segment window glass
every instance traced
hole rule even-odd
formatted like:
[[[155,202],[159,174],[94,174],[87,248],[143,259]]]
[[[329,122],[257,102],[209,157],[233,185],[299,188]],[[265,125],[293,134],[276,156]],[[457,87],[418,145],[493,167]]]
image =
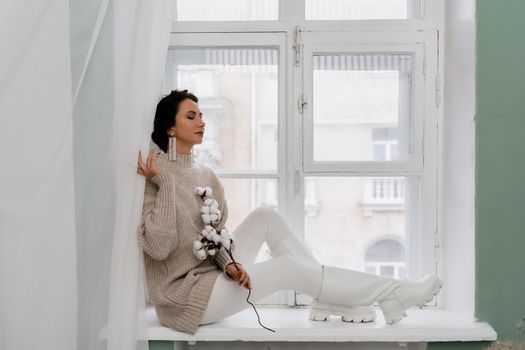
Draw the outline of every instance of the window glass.
[[[384,161],[409,160],[410,125],[412,94],[412,56],[408,54],[325,54],[313,56],[313,139],[314,161]]]
[[[254,209],[260,206],[271,207],[278,212],[277,193],[277,179],[248,179],[226,178],[220,178],[223,185],[228,206],[228,212],[227,227],[232,233],[249,214]]]
[[[305,18],[308,20],[363,20],[372,19],[377,20],[400,19],[408,19],[419,18],[421,15],[421,7],[420,0],[306,0],[305,5]]]
[[[218,48],[184,49],[170,49],[167,62],[166,93],[173,89],[186,89],[194,93],[199,99],[199,106],[203,113],[203,118],[206,124],[203,142],[194,146],[198,162],[216,169],[246,171],[277,171],[278,129],[278,50],[270,48]]]
[[[312,250],[321,263],[346,268],[378,274],[401,276],[405,269],[406,259],[403,246],[399,246],[398,242],[404,242],[408,236],[406,221],[409,214],[416,217],[415,213],[408,213],[408,208],[414,207],[406,203],[408,183],[416,187],[417,179],[410,177],[323,177],[305,177],[305,187],[314,188],[314,192],[305,197],[305,241]],[[387,241],[381,240],[385,235],[393,238]]]
[[[238,21],[261,20],[278,20],[279,0],[177,0],[177,7],[176,20],[181,21]]]
[[[405,249],[403,244],[399,239],[384,238],[386,239],[381,239],[372,244],[367,250],[365,256],[365,271],[382,276],[401,279],[405,279]]]

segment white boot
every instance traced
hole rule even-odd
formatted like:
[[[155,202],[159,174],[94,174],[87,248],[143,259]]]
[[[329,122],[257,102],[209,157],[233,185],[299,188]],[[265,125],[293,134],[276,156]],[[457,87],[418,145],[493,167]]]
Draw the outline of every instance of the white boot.
[[[429,275],[422,279],[414,282],[410,281],[399,281],[401,285],[391,293],[379,300],[379,305],[384,315],[385,321],[388,324],[394,324],[400,321],[402,318],[407,316],[406,311],[409,308],[415,306],[422,308],[424,304],[431,301],[439,292],[442,287],[442,282],[438,277]]]
[[[330,266],[322,265],[323,272],[320,292],[316,300],[312,305],[309,318],[312,320],[328,320],[330,315],[341,316],[343,321],[350,322],[370,322],[376,320],[376,314],[374,309],[370,305],[379,298],[387,295],[392,291],[400,286],[392,280],[360,272]]]
[[[343,320],[348,321],[360,322],[372,320],[376,318],[370,315],[375,311],[369,307],[374,301],[378,301],[387,323],[392,324],[401,320],[407,308],[417,305],[421,305],[438,293],[442,282],[436,277],[429,277],[417,282],[401,281],[346,269],[322,265],[323,273],[320,292],[310,314],[310,319],[328,319],[328,315],[338,315],[343,316]]]
[[[331,315],[337,316],[341,316],[341,319],[346,322],[360,323],[371,322],[376,319],[376,313],[372,307],[368,306],[352,306],[333,304],[322,303],[314,301],[311,306],[309,317],[310,320],[317,321],[325,321],[329,320]]]

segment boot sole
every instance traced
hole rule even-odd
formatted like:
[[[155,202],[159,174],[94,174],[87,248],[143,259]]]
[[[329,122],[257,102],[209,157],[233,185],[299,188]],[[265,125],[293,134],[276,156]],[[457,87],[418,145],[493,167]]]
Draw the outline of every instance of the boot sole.
[[[332,315],[341,317],[342,321],[354,323],[364,323],[373,322],[376,318],[376,313],[371,307],[365,306],[347,306],[331,304],[318,304],[310,309],[309,319],[313,321],[328,321]]]
[[[427,303],[433,300],[435,296],[439,293],[442,287],[442,281],[438,279],[437,283],[435,283],[430,292],[419,299],[414,303],[409,303],[403,306],[398,306],[397,308],[400,310],[388,311],[383,311],[384,316],[386,324],[392,325],[400,322],[403,318],[407,316],[406,309],[407,309],[413,306],[417,306],[421,308]],[[380,306],[382,310],[384,306],[380,301]],[[396,307],[391,307],[395,309]]]

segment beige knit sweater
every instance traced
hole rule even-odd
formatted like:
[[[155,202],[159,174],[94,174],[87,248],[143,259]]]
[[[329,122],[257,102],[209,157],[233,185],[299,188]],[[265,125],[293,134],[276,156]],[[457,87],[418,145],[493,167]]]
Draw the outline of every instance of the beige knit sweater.
[[[222,185],[211,169],[194,163],[191,155],[177,154],[177,161],[170,161],[165,153],[161,151],[156,162],[162,173],[146,181],[142,219],[137,231],[139,245],[143,250],[146,276],[150,301],[154,306],[160,322],[164,325],[173,329],[194,334],[207,306],[216,278],[231,260],[223,247],[214,258],[209,257],[205,260],[200,260],[194,256],[192,248],[193,242],[199,238],[199,233],[204,227],[200,212],[202,200],[194,191],[196,187],[210,186],[213,191],[212,196],[218,201],[222,216],[217,228],[219,232],[225,225],[228,213]]]

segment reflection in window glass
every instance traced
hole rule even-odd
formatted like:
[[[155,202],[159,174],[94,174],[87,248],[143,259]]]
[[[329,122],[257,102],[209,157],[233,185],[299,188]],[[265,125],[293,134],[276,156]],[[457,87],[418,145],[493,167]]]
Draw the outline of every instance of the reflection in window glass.
[[[325,54],[313,56],[313,161],[404,161],[409,160],[412,105],[412,56],[408,54]]]
[[[399,276],[403,276],[406,262],[404,248],[396,243],[407,241],[406,214],[416,217],[415,213],[407,213],[407,208],[414,208],[404,201],[409,187],[417,191],[417,178],[407,177],[306,177],[304,182],[315,183],[316,191],[315,203],[317,207],[314,215],[308,215],[308,211],[305,209],[305,241],[321,263],[372,273]],[[388,235],[394,243],[389,245],[380,243],[374,248],[370,249],[378,241]],[[312,198],[305,199],[305,208],[311,207]]]
[[[215,169],[234,170],[277,171],[278,129],[278,50],[267,48],[216,48],[186,49],[182,48],[169,51],[166,72],[166,81],[167,93],[172,89],[186,89],[194,93],[199,99],[199,106],[203,113],[203,118],[206,124],[204,138],[202,144],[194,146],[196,161]]]
[[[308,20],[360,20],[373,19],[377,20],[400,19],[411,19],[420,17],[420,0],[306,0],[305,5],[305,18]]]
[[[278,20],[279,0],[177,0],[177,9],[176,20],[181,21],[238,21],[261,20]]]

